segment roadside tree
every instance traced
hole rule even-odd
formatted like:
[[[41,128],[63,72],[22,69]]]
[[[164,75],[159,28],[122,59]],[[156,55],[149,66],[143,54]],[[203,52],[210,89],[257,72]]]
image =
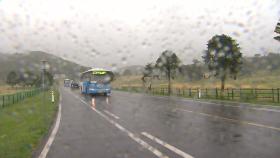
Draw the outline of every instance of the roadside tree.
[[[176,73],[180,65],[180,61],[176,54],[173,52],[169,50],[167,50],[163,52],[162,53],[157,60],[156,63],[155,67],[159,69],[160,71],[164,73],[167,78],[168,82],[168,93],[170,96],[171,92],[171,79],[174,79],[176,75]]]
[[[224,35],[216,35],[209,40],[207,45],[207,49],[202,57],[209,70],[217,77],[221,80],[221,90],[224,91],[225,86],[225,82],[228,76],[233,78],[236,79],[237,75],[241,68],[242,64],[242,53],[240,52],[240,48],[236,41],[229,36],[222,34]]]
[[[15,71],[11,71],[7,76],[6,83],[9,85],[13,87],[14,86],[17,84],[18,84],[19,80],[19,78],[16,72]]]

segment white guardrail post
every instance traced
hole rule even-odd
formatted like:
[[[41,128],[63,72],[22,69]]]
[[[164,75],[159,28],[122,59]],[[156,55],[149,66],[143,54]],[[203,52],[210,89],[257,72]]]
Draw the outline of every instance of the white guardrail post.
[[[51,100],[53,104],[55,102],[54,97],[54,91],[52,89],[51,94]]]

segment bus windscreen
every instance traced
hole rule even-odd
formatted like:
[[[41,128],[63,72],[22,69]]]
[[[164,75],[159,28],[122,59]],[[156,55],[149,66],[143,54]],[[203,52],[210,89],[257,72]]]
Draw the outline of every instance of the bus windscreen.
[[[103,83],[107,83],[111,81],[112,79],[112,75],[104,71],[94,71],[93,74],[92,72],[91,81],[96,82]]]

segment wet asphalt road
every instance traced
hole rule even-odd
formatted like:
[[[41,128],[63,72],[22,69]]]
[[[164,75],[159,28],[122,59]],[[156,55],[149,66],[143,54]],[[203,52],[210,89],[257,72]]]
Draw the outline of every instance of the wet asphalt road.
[[[217,104],[204,102],[200,102],[174,97],[160,97],[141,94],[114,91],[111,97],[99,96],[94,97],[81,95],[78,91],[73,91],[63,87],[61,91],[62,103],[62,112],[61,123],[58,132],[47,156],[49,158],[136,158],[179,157],[212,158],[280,158],[280,109],[269,107],[259,107],[226,103]]]

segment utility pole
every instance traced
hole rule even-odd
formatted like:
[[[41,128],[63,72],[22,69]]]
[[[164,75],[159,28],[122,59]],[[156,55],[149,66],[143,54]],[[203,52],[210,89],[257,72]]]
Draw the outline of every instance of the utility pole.
[[[45,106],[45,74],[47,62],[46,60],[41,60],[42,66],[41,64],[42,76],[42,84],[43,98],[42,105],[43,103],[42,107],[43,106],[42,108],[43,110],[45,123],[47,123],[47,120],[45,112],[46,107]]]

